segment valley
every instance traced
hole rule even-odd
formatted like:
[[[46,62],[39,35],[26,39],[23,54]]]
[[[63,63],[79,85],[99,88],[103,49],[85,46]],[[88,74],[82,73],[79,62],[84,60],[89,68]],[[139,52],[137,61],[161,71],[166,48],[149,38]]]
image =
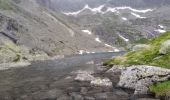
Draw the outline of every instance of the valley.
[[[170,46],[170,0],[0,0],[0,100],[169,100],[170,96],[170,81],[170,64],[169,62],[170,58],[169,54]]]

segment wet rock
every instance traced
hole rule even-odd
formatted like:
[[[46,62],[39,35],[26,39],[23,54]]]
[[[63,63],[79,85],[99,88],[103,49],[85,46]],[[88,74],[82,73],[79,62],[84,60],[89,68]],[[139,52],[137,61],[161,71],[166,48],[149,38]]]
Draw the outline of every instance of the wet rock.
[[[115,94],[121,97],[128,97],[129,96],[128,93],[127,93],[123,91],[117,90],[113,92],[115,93]]]
[[[112,87],[112,81],[111,83],[110,79],[106,78],[102,79],[98,77],[99,78],[96,78],[91,81],[91,85],[98,86],[111,87]]]
[[[72,97],[70,97],[66,95],[63,95],[58,98],[56,99],[59,100],[73,100]]]
[[[70,96],[72,96],[73,100],[84,100],[83,96],[79,95],[81,94],[75,93],[70,93]]]
[[[137,45],[133,47],[133,51],[137,51],[147,49],[151,48],[150,47],[150,45],[142,44],[138,44],[140,45]]]
[[[55,99],[61,95],[63,94],[61,90],[55,89],[47,91],[43,92],[44,91],[37,92],[32,94],[34,95],[32,95],[35,100],[48,99]]]
[[[136,100],[159,100],[161,99],[157,99],[147,98],[140,98]]]
[[[96,100],[107,100],[108,98],[108,97],[107,93],[99,93],[95,94],[95,96]]]
[[[87,94],[88,90],[87,88],[83,87],[82,86],[80,93],[83,94]]]
[[[88,73],[80,73],[79,75],[78,73],[75,79],[77,81],[91,81],[95,79],[93,76]]]
[[[140,65],[139,66],[135,66],[127,67],[126,69],[122,70],[121,76],[118,85],[120,87],[126,88],[133,89],[135,90],[134,94],[148,94],[148,87],[154,83],[162,81],[165,81],[169,79],[170,77],[170,70],[162,68],[152,66]]]
[[[106,73],[114,75],[117,74],[121,73],[121,71],[125,69],[125,67],[121,65],[115,65],[110,69],[106,72]]]
[[[95,100],[95,98],[91,97],[85,96],[84,100]]]
[[[99,65],[99,66],[96,67],[96,73],[102,73],[108,70],[108,67]]]
[[[168,40],[164,42],[161,44],[161,47],[159,51],[160,54],[166,54],[170,52],[170,40]]]

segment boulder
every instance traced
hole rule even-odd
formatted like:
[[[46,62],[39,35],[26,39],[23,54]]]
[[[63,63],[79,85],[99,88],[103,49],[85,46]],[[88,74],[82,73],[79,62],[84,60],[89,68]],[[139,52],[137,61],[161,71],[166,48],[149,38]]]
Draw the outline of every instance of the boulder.
[[[132,49],[133,51],[137,51],[147,49],[151,48],[150,47],[150,45],[142,44],[137,44],[139,45],[135,45]]]
[[[91,81],[91,85],[98,86],[108,87],[112,87],[112,83],[110,79],[106,78],[102,79],[98,77],[96,78]]]
[[[164,42],[161,44],[161,47],[159,51],[160,54],[165,54],[170,53],[170,40],[168,40]]]
[[[165,81],[169,79],[170,77],[170,70],[166,69],[153,66],[141,65],[137,65],[139,66],[135,66],[127,67],[127,68],[122,70],[119,83],[118,84],[119,87],[127,88],[136,90],[135,91],[134,94],[148,94],[149,86],[157,82]]]

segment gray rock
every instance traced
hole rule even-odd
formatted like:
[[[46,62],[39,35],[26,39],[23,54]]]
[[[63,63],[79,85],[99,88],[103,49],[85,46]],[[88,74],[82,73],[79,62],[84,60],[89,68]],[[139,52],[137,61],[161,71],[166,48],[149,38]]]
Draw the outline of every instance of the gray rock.
[[[82,95],[83,94],[87,94],[88,90],[87,88],[83,87],[82,87],[80,91]]]
[[[91,81],[91,85],[98,86],[111,87],[112,87],[112,81],[111,83],[110,79],[106,78],[102,79],[98,77],[99,78],[95,78],[95,79]]]
[[[56,89],[52,89],[54,90],[51,90],[43,92],[37,92],[33,94],[33,98],[37,100],[44,99],[55,99],[64,93],[61,92],[63,91]]]
[[[161,47],[159,51],[160,54],[166,54],[170,52],[170,40],[168,40],[164,42],[161,44]]]
[[[84,99],[80,94],[76,93],[70,93],[71,97],[72,95],[73,100],[84,100]]]
[[[126,88],[133,89],[135,90],[134,94],[148,94],[148,87],[154,83],[156,82],[165,81],[169,79],[170,77],[170,70],[162,68],[152,66],[140,65],[139,66],[135,66],[127,67],[126,69],[122,70],[122,71],[118,85],[120,87]]]
[[[86,96],[84,99],[87,100],[95,100],[95,98]]]
[[[126,68],[125,67],[121,65],[115,65],[105,73],[112,74],[122,73],[121,72],[122,70]]]
[[[113,94],[119,95],[117,96],[128,97],[128,93],[127,93],[124,91],[117,90],[113,92],[115,93]]]
[[[137,44],[139,45],[135,45],[132,50],[135,51],[144,50],[145,49],[149,49],[150,47],[150,45],[142,44]]]
[[[57,98],[57,100],[74,100],[72,98],[66,95],[62,95],[61,97]]]
[[[75,79],[77,81],[91,81],[96,78],[93,77],[93,76],[88,73],[80,73],[79,75],[78,73]]]
[[[157,99],[147,98],[141,98],[136,100],[159,100],[161,99]]]
[[[107,93],[99,93],[95,94],[95,96],[96,100],[107,100],[108,96]]]

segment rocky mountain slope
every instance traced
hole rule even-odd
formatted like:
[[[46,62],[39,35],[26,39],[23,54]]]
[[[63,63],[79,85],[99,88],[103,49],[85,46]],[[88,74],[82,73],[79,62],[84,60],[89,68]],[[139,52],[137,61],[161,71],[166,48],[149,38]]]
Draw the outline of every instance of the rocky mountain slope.
[[[144,0],[132,0],[127,2],[126,0],[73,0],[31,0],[0,0],[1,4],[0,5],[0,25],[2,41],[2,48],[6,47],[5,52],[9,52],[13,55],[4,58],[10,61],[16,61],[19,59],[32,59],[32,56],[37,56],[41,58],[50,56],[61,55],[80,54],[87,53],[119,51],[127,48],[127,49],[131,48],[131,44],[136,43],[144,42],[149,39],[161,34],[169,30],[170,29],[169,6],[169,1],[167,0],[162,1],[158,0],[152,0],[148,1]],[[19,50],[15,50],[14,46],[20,49]],[[11,44],[7,46],[6,44]]]
[[[31,56],[37,56],[41,58],[44,57],[59,55],[82,54],[83,52],[90,53],[99,52],[110,51],[114,51],[114,47],[105,46],[105,43],[101,43],[97,36],[93,35],[88,35],[84,33],[77,29],[76,29],[78,26],[69,22],[65,19],[65,15],[59,12],[55,12],[45,7],[44,7],[39,3],[38,3],[34,0],[0,0],[0,29],[2,53],[3,54],[7,55],[8,53],[8,56],[6,56],[2,55],[2,59],[5,59],[5,61],[15,61],[21,59],[33,59],[27,56],[33,55]],[[15,47],[19,48],[19,51],[17,48],[17,51]],[[10,45],[5,45],[8,44]]]
[[[52,4],[50,2],[46,3],[42,1],[44,0],[38,0],[41,1],[49,7],[54,10],[59,11],[66,15],[67,15],[68,19],[67,20],[72,23],[77,24],[78,24],[80,30],[82,30],[86,29],[97,35],[98,35],[101,40],[110,44],[111,45],[123,46],[127,46],[130,43],[138,42],[142,42],[144,40],[149,39],[167,31],[170,29],[169,22],[169,8],[170,2],[167,0],[160,1],[160,0],[128,0],[78,0],[74,1],[68,0],[51,0]]]

